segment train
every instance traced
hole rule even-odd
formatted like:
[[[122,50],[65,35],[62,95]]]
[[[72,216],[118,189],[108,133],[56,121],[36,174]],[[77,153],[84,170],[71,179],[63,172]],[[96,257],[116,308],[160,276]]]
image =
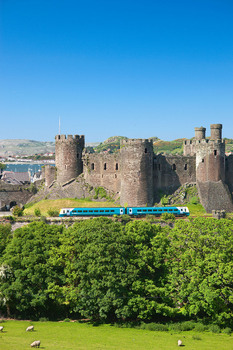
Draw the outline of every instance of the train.
[[[59,217],[75,217],[79,216],[83,217],[88,216],[104,216],[123,215],[125,214],[136,217],[146,215],[152,215],[159,216],[164,213],[168,213],[173,214],[176,216],[189,216],[189,211],[188,207],[125,207],[114,207],[92,208],[88,208],[81,207],[77,208],[63,208],[60,210]]]

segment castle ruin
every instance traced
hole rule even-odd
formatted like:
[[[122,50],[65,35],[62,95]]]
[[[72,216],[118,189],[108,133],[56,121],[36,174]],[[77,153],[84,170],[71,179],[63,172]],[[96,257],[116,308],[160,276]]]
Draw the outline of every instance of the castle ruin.
[[[55,155],[56,170],[52,167],[45,167],[45,183],[48,187],[55,181],[62,186],[81,175],[90,186],[97,187],[101,186],[119,195],[121,205],[136,206],[153,206],[158,196],[159,191],[172,194],[181,186],[188,183],[196,183],[200,199],[207,212],[214,210],[225,210],[229,212],[233,211],[232,195],[233,189],[233,156],[225,156],[225,143],[222,137],[222,124],[212,124],[210,137],[206,138],[204,127],[195,128],[195,139],[184,141],[183,150],[183,156],[154,154],[152,141],[147,139],[134,139],[122,140],[119,152],[111,154],[89,153],[85,152],[85,139],[83,135],[56,135],[55,140]]]

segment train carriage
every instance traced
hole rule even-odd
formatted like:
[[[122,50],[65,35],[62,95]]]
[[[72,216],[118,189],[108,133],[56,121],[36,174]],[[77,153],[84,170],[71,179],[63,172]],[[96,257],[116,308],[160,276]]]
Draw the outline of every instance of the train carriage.
[[[126,208],[126,213],[129,215],[135,216],[148,215],[157,215],[159,216],[163,214],[164,213],[168,213],[173,214],[176,216],[189,216],[189,209],[186,207],[130,207]]]
[[[70,216],[68,217],[77,216],[104,216],[121,215],[125,214],[125,208],[119,207],[111,207],[107,208],[62,208],[60,211],[59,216],[61,217],[65,217]]]

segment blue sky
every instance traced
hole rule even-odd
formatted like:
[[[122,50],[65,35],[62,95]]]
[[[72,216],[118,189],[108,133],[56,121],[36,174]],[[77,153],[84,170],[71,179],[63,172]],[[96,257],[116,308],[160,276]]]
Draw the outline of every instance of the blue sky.
[[[194,136],[194,127],[205,126],[209,136],[211,123],[223,123],[223,136],[233,138],[233,0],[161,0],[155,1],[127,0],[0,0],[0,114],[1,118],[0,139],[31,139],[52,142],[59,129],[59,115],[61,119],[61,134],[84,134],[87,142],[102,141],[113,135],[121,135],[133,138],[147,138],[153,136],[166,140]]]

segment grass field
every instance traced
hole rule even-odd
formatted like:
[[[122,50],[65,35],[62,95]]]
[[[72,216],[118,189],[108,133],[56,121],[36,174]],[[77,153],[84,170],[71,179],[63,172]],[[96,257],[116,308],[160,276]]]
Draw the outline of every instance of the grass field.
[[[41,340],[41,349],[60,350],[140,350],[153,350],[170,350],[177,349],[177,340],[181,339],[187,350],[211,350],[216,349],[233,350],[233,337],[225,334],[201,333],[196,333],[192,331],[178,333],[150,331],[146,330],[127,328],[119,328],[109,325],[103,325],[95,327],[92,325],[68,322],[41,322],[15,321],[7,321],[0,324],[4,326],[4,332],[0,334],[0,350],[21,350],[30,348],[30,344],[35,340]],[[33,323],[35,330],[32,332],[25,332],[26,328]]]
[[[39,201],[41,202],[36,203],[29,207],[24,210],[24,215],[34,215],[34,210],[36,209],[40,209],[42,215],[47,216],[48,216],[47,210],[51,209],[60,211],[61,208],[85,207],[113,207],[118,206],[112,202],[100,202],[82,199],[78,199],[64,198],[65,199],[49,200],[50,199]]]

